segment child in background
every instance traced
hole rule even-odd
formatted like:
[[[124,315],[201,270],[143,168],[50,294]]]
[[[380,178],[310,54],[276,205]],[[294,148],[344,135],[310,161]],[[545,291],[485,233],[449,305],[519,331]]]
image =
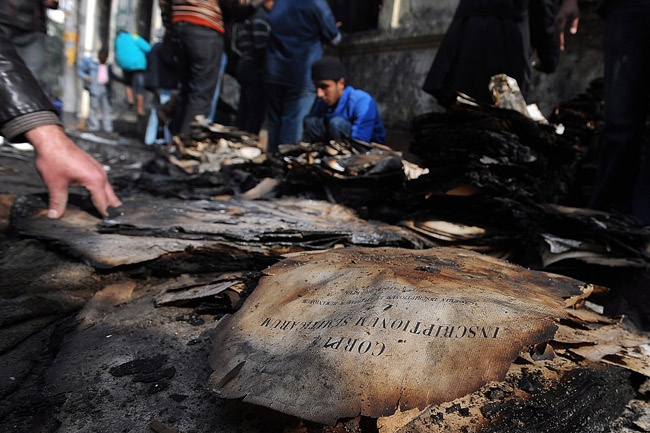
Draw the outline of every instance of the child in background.
[[[112,66],[107,63],[108,55],[108,49],[102,48],[98,54],[98,62],[89,57],[84,58],[80,63],[78,69],[78,75],[84,80],[84,88],[90,93],[90,107],[87,127],[89,131],[100,131],[99,112],[101,110],[102,126],[104,131],[108,133],[113,133],[111,98],[111,82],[113,78]]]
[[[145,39],[138,35],[126,32],[124,29],[119,29],[115,42],[115,55],[118,66],[122,69],[124,80],[127,86],[126,91],[127,100],[130,106],[134,104],[134,94],[138,116],[144,116],[144,100],[145,72],[147,69],[147,54],[151,51],[151,46]]]

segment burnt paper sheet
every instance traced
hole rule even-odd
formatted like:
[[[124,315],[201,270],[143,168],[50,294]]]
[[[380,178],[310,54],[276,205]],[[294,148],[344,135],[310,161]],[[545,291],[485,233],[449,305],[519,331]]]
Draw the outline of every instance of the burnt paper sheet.
[[[46,204],[37,196],[23,196],[18,198],[14,211],[13,225],[20,234],[50,241],[60,245],[74,256],[97,268],[108,268],[145,262],[157,259],[167,254],[179,253],[189,248],[198,248],[215,244],[210,241],[141,236],[137,237],[118,234],[103,234],[97,232],[96,227],[102,219],[69,202],[65,215],[61,219],[53,220],[46,217],[47,209]]]
[[[202,248],[230,255],[253,257],[314,249],[324,249],[339,245],[383,245],[417,247],[420,241],[410,232],[400,227],[363,220],[346,207],[316,200],[281,199],[268,201],[233,198],[229,200],[197,201],[144,197],[125,198],[118,214],[102,219],[70,202],[64,217],[54,221],[46,218],[47,206],[39,196],[22,196],[16,201],[12,223],[19,233],[51,241],[61,245],[75,256],[98,268],[108,268],[157,260],[164,256]]]
[[[588,296],[592,288],[569,278],[528,270],[487,256],[461,249],[439,248],[418,251],[395,248],[364,248],[356,247],[294,255],[267,269],[258,286],[236,314],[224,317],[212,332],[213,343],[211,387],[223,398],[238,398],[319,423],[334,424],[338,419],[365,415],[377,418],[413,408],[422,409],[430,405],[452,400],[476,390],[489,381],[501,380],[521,351],[532,344],[548,341],[556,331],[556,319],[567,317],[564,308]]]
[[[234,197],[224,200],[199,200],[193,201],[139,197],[132,199],[125,199],[122,206],[124,214],[103,220],[97,227],[100,232],[137,236],[154,236],[181,239],[194,239],[233,242],[243,245],[287,245],[295,247],[297,251],[308,249],[323,249],[332,247],[338,244],[371,246],[384,245],[407,247],[416,247],[420,245],[418,239],[410,232],[401,228],[381,223],[375,223],[361,219],[351,210],[343,206],[317,200],[300,199],[251,200]]]

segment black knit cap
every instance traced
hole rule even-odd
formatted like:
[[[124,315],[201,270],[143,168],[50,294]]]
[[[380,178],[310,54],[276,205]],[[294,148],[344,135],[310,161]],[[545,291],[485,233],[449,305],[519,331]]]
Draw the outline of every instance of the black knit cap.
[[[312,81],[331,80],[337,81],[340,79],[345,77],[346,73],[343,65],[337,58],[329,56],[325,56],[313,63],[311,70],[312,74]]]

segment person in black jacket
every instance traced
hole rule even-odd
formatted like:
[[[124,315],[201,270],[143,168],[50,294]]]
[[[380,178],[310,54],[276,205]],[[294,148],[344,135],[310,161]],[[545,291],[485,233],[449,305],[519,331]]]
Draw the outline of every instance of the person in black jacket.
[[[240,101],[234,125],[241,130],[256,134],[260,131],[264,118],[266,107],[264,101],[264,85],[263,78],[267,44],[271,29],[268,19],[268,15],[273,5],[274,0],[265,0],[252,16],[243,21],[234,24],[232,34],[232,44],[233,50],[239,57],[236,69],[236,77],[240,85]]]
[[[635,216],[650,226],[650,144],[646,135],[646,123],[650,110],[650,17],[650,0],[605,0],[598,3],[596,10],[605,19],[604,50],[605,63],[604,80],[604,130],[601,137],[598,173],[589,207],[604,210],[615,210]],[[557,38],[563,43],[564,31],[577,32],[579,14],[577,0],[564,0],[556,21]]]
[[[36,166],[49,190],[49,203],[48,218],[60,218],[65,211],[68,196],[67,187],[77,185],[84,186],[90,193],[93,204],[102,215],[106,215],[108,206],[116,207],[121,205],[110,184],[102,165],[81,149],[67,136],[57,115],[56,110],[16,51],[9,39],[0,33],[0,101],[0,134],[10,140],[26,138],[34,147],[36,152]]]
[[[548,73],[552,72],[556,69],[559,56],[559,50],[554,38],[555,4],[554,0],[461,0],[453,19],[437,53],[422,89],[434,96],[442,106],[447,106],[455,102],[458,91],[484,103],[491,104],[492,100],[488,87],[491,76],[499,74],[505,74],[515,79],[520,87],[522,96],[526,97],[531,78],[534,50],[539,60],[535,64],[536,69]]]

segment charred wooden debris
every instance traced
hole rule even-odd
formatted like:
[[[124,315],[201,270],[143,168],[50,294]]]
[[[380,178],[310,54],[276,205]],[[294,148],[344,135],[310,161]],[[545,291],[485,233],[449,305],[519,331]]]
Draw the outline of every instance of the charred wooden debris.
[[[584,92],[558,106],[549,121],[538,122],[517,111],[460,102],[448,112],[425,114],[413,120],[411,146],[405,154],[380,145],[355,141],[282,145],[274,156],[263,153],[259,137],[226,126],[197,121],[190,136],[178,137],[166,147],[154,148],[156,154],[139,170],[113,176],[116,187],[133,195],[146,194],[170,200],[147,206],[167,215],[182,210],[191,229],[170,220],[159,223],[174,228],[173,232],[157,232],[150,227],[134,228],[159,217],[142,214],[136,225],[134,213],[99,224],[100,231],[127,234],[153,232],[155,237],[231,242],[249,249],[254,242],[264,251],[296,251],[331,247],[335,245],[373,245],[341,234],[355,230],[339,220],[339,233],[315,234],[295,220],[285,227],[272,222],[273,208],[281,209],[291,200],[297,208],[312,209],[327,219],[334,213],[326,209],[333,204],[347,207],[362,219],[388,224],[401,230],[397,238],[380,240],[379,244],[419,249],[436,246],[459,247],[495,256],[525,266],[580,277],[591,275],[595,284],[612,285],[606,274],[613,269],[627,270],[635,281],[648,279],[650,228],[625,215],[584,209],[594,178],[594,165],[598,148],[596,138],[602,122],[602,85],[598,79]],[[258,224],[275,230],[249,241],[243,232],[227,230],[221,239],[213,239],[219,228],[196,232],[198,214],[235,211],[243,215],[256,215]],[[232,227],[247,229],[247,224]]]
[[[348,206],[364,219],[383,221],[412,230],[420,239],[423,246],[458,246],[496,255],[526,266],[544,268],[559,262],[645,268],[650,258],[646,250],[650,237],[650,229],[622,214],[592,211],[584,208],[595,176],[594,162],[597,154],[597,135],[601,122],[602,88],[598,79],[584,92],[557,107],[549,122],[536,122],[518,111],[460,103],[447,112],[424,114],[413,121],[413,139],[407,153],[397,152],[386,146],[355,141],[282,145],[276,155],[263,154],[258,137],[220,125],[197,122],[190,137],[178,138],[148,163],[136,179],[116,180],[121,187],[134,186],[149,194],[198,200],[226,196],[266,199],[287,197],[316,199]]]
[[[117,160],[109,175],[124,204],[100,219],[86,198],[72,193],[64,219],[53,221],[44,217],[45,195],[23,194],[12,203],[11,229],[24,238],[36,238],[86,264],[78,273],[102,288],[87,304],[64,290],[49,297],[66,306],[63,316],[84,307],[76,318],[77,334],[96,332],[102,342],[123,318],[108,313],[130,309],[133,329],[148,329],[160,314],[145,307],[185,311],[175,319],[209,333],[212,341],[210,392],[268,407],[298,417],[281,425],[284,432],[459,432],[601,432],[619,422],[626,427],[644,418],[650,390],[650,348],[648,338],[647,296],[637,296],[632,323],[625,320],[626,309],[605,311],[600,304],[612,291],[623,297],[633,282],[648,291],[650,228],[627,216],[585,209],[600,118],[599,89],[597,82],[588,91],[559,106],[549,123],[539,123],[516,111],[462,104],[445,113],[428,113],[413,121],[413,140],[407,153],[359,141],[281,145],[277,154],[265,155],[258,137],[220,125],[197,121],[191,135],[139,153],[137,162]],[[18,341],[43,328],[39,315],[50,313],[51,303],[42,302],[24,313],[25,298],[5,299],[8,313],[0,331]],[[157,365],[157,375],[146,396],[161,394],[177,383],[186,356],[175,349],[172,356],[140,354],[140,363]],[[96,362],[110,374],[111,389],[118,387],[139,359]],[[84,400],[63,381],[51,389],[64,396],[68,427],[79,423],[74,402]],[[178,328],[168,323],[156,326],[154,336],[175,348]],[[202,393],[193,401],[208,414],[213,404]],[[151,344],[148,332],[142,334],[131,338],[138,345]],[[193,337],[186,346],[207,345],[194,332]],[[3,267],[12,262],[11,252],[0,254]],[[149,427],[159,432],[167,428],[156,419]],[[207,379],[203,365],[197,377]],[[625,410],[631,421],[620,421]],[[389,362],[380,357],[393,351]]]

